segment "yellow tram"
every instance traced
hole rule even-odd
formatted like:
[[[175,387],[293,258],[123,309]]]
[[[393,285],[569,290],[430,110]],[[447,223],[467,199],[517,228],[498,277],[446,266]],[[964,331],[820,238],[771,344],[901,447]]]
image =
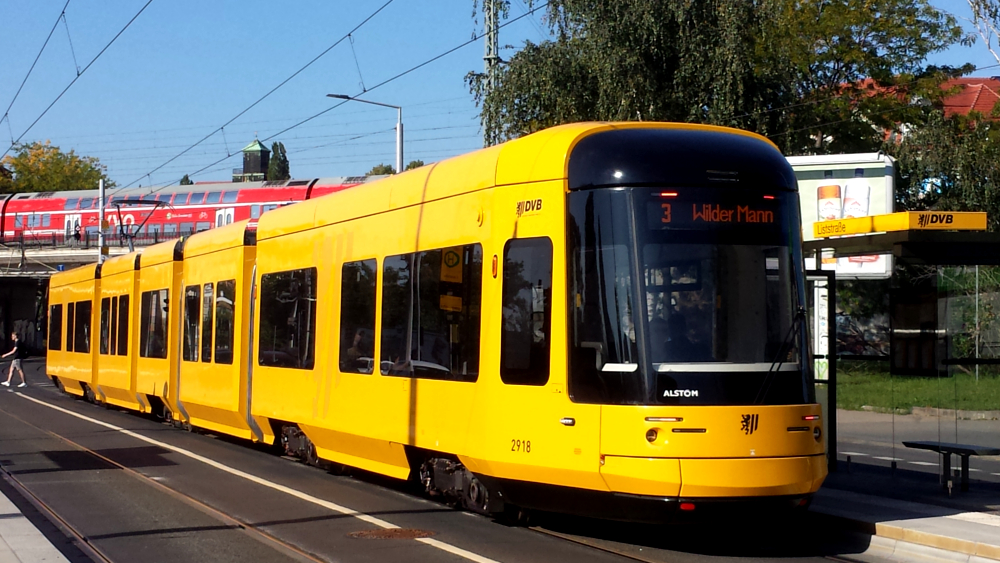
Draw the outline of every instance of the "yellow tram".
[[[401,479],[413,479],[480,512],[495,513],[514,507],[594,514],[609,518],[655,520],[708,503],[752,501],[790,507],[805,505],[827,473],[804,324],[804,286],[796,183],[790,167],[774,145],[757,135],[725,128],[666,123],[582,123],[564,126],[263,214],[255,232],[244,222],[151,247],[144,252],[52,276],[50,310],[50,339],[48,374],[68,392],[136,410],[161,413],[181,423],[280,446],[308,461],[328,460]],[[101,341],[80,353],[77,320],[85,310]]]

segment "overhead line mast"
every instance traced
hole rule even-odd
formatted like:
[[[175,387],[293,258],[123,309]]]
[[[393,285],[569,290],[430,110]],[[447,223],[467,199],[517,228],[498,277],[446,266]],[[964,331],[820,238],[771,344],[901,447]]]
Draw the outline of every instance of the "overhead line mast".
[[[484,98],[490,95],[496,86],[496,78],[500,61],[498,43],[499,11],[498,0],[483,0],[485,49],[484,58],[484,72],[486,76],[486,85],[484,93]],[[495,145],[498,139],[484,126],[484,145],[489,146]]]

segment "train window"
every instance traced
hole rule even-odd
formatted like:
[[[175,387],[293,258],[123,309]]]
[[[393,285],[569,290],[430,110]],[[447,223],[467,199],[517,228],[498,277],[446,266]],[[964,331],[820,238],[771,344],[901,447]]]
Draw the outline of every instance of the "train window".
[[[236,203],[239,191],[228,191],[224,193],[222,201],[224,203]]]
[[[203,297],[202,320],[202,344],[201,346],[202,352],[201,362],[211,362],[212,356],[212,337],[213,305],[213,283],[208,283],[204,285]]]
[[[191,194],[188,203],[190,205],[194,205],[203,203],[204,198],[205,194],[204,192],[197,192]]]
[[[215,302],[215,363],[220,364],[232,364],[234,352],[235,319],[236,285],[236,280],[218,281]]]
[[[78,205],[80,201],[79,198],[70,198],[66,200],[64,210],[76,210]]]
[[[17,215],[15,215],[14,228],[16,229],[23,228],[23,222],[24,224],[23,216]]]
[[[130,295],[123,295],[118,298],[117,346],[116,353],[120,356],[125,356],[128,352],[128,337],[130,333],[129,328],[129,311]]]
[[[197,222],[195,227],[195,231],[197,232],[201,232],[206,231],[210,229],[212,225],[210,222]]]
[[[177,224],[168,223],[163,225],[164,229],[163,230],[164,235],[173,235],[177,234]]]
[[[74,325],[75,315],[74,317],[75,309],[75,303],[68,303],[67,308],[66,337],[66,351],[70,352],[74,351]]]
[[[100,336],[99,353],[105,355],[109,353],[109,343],[111,328],[111,298],[106,297],[101,300]]]
[[[261,211],[261,206],[259,205],[252,205],[251,208],[251,217],[252,219],[256,219],[260,217]]]
[[[502,330],[500,371],[501,379],[505,384],[534,385],[544,385],[549,379],[552,275],[552,244],[549,238],[511,239],[505,244],[503,262],[502,311]]]
[[[180,234],[192,234],[194,231],[194,224],[190,222],[185,222],[180,224]]]
[[[51,225],[51,215],[49,214],[43,214],[42,217],[42,227],[50,227]]]
[[[57,351],[62,349],[62,322],[63,304],[50,305],[48,339],[48,349]]]
[[[147,225],[147,232],[152,235],[159,234],[162,230],[162,225],[160,224],[152,223]]]
[[[112,297],[111,310],[111,320],[110,343],[110,355],[116,355],[118,332],[117,313],[119,304],[118,303],[118,297]]]
[[[89,209],[95,204],[95,199],[91,198],[85,198],[80,200],[80,209]]]
[[[371,374],[374,367],[374,333],[376,314],[375,300],[376,292],[377,261],[369,260],[345,263],[342,269],[341,290],[341,306],[339,360],[341,372]]]
[[[74,352],[89,353],[90,349],[91,313],[92,309],[92,305],[91,301],[80,301],[76,303],[74,335]]]
[[[156,201],[164,203],[169,204],[173,195],[174,194],[158,194],[155,199]]]
[[[479,356],[482,260],[482,246],[473,244],[385,258],[383,270],[383,286],[380,372],[385,375],[473,382],[478,378]]]
[[[312,369],[314,364],[317,268],[308,268],[261,275],[260,296],[260,322],[258,363],[262,366],[271,366],[301,369]]]
[[[200,287],[195,285],[185,287],[183,342],[182,357],[184,361],[190,361],[194,362],[198,361],[199,343],[199,323],[201,315],[201,304]]]
[[[217,204],[220,200],[223,192],[209,192],[205,201],[206,204]]]
[[[141,293],[140,332],[140,357],[165,359],[167,355],[167,320],[169,301],[169,290],[161,289]]]

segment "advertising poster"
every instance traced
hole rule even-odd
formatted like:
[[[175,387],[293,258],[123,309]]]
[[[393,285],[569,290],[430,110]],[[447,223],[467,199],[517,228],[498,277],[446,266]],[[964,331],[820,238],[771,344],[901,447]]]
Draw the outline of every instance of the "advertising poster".
[[[813,233],[813,222],[820,221],[892,213],[895,163],[890,156],[880,153],[788,157],[797,178],[799,189],[804,241],[815,240]],[[828,255],[821,257],[822,269],[835,269],[838,279],[881,279],[890,277],[892,268],[890,255],[855,256],[835,259]],[[807,268],[815,268],[813,258],[807,257]]]

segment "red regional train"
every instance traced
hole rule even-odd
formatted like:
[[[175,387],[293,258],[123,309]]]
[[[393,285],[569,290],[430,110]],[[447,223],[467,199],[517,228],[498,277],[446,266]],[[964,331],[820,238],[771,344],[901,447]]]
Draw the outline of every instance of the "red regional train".
[[[141,187],[110,191],[113,195],[107,196],[106,216],[114,232],[118,233],[119,223],[131,225],[130,229],[139,239],[166,240],[247,219],[255,220],[264,212],[284,205],[314,198],[377,179],[382,176],[355,176],[281,181],[277,182],[209,183],[171,186],[154,191]],[[81,190],[7,194],[0,195],[0,241],[58,242],[72,237],[78,230],[82,236],[95,236],[99,226],[98,209],[99,190]]]

